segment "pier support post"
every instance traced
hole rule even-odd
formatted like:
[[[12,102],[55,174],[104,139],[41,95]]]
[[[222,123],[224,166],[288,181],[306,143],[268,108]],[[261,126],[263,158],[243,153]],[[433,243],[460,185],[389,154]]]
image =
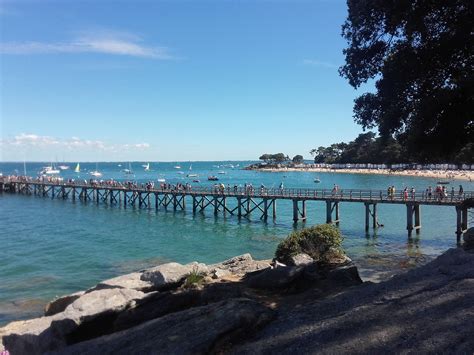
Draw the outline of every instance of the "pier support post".
[[[326,223],[328,224],[332,223],[332,205],[331,201],[326,201]]]
[[[378,226],[377,208],[377,204],[374,203],[373,206],[372,215],[373,223],[373,227],[375,230]]]
[[[263,202],[264,203],[263,210],[264,210],[263,213],[262,217],[265,222],[268,218],[268,199],[264,199]]]
[[[123,206],[125,210],[127,206],[127,193],[124,189],[123,194]]]
[[[217,196],[214,196],[214,214],[217,215],[218,213],[218,200]]]
[[[158,194],[156,193],[154,193],[155,201],[155,210],[158,210],[159,203],[158,200],[159,202],[158,198]]]
[[[407,214],[407,228],[409,238],[412,234],[413,228],[413,207],[411,204],[407,204],[406,206]]]
[[[340,213],[339,206],[339,202],[335,202],[335,207],[334,205],[335,213],[335,219],[336,225],[339,225],[340,219]]]
[[[298,217],[298,201],[294,199],[293,202],[293,221],[296,223],[297,222],[299,218]]]
[[[463,234],[467,229],[468,227],[468,212],[467,208],[463,208],[462,211],[462,221],[461,226]]]
[[[194,196],[192,196],[193,209],[193,213],[196,213],[197,208],[196,201],[196,197]]]
[[[457,217],[456,221],[456,230],[457,242],[459,243],[463,231],[462,228],[462,211],[460,206],[456,206],[456,213]]]
[[[72,201],[74,202],[76,198],[76,190],[74,186],[72,189]],[[36,184],[35,186],[35,195],[36,193]]]
[[[416,234],[418,234],[420,233],[421,225],[420,205],[416,204],[414,207],[415,221],[415,226]]]
[[[276,219],[276,205],[277,201],[275,198],[272,203],[272,211],[273,219]]]
[[[242,198],[237,198],[237,202],[238,216],[239,220],[242,216]]]
[[[303,200],[302,203],[302,216],[301,216],[304,221],[306,220],[306,200]]]
[[[370,204],[368,203],[364,203],[365,207],[365,229],[367,233],[369,230],[370,212]]]

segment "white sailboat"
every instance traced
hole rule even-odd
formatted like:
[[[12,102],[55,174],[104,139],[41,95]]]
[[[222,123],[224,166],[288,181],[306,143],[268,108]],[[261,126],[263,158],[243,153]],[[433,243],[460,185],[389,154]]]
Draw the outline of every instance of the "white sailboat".
[[[96,170],[91,172],[90,171],[90,175],[91,175],[95,177],[100,177],[103,175],[101,174],[103,173],[99,172],[98,167],[98,163],[96,163]]]
[[[67,165],[66,165],[62,164],[64,165],[60,165],[57,167],[61,170],[68,170],[70,167]]]
[[[129,161],[128,165],[128,169],[123,169],[123,172],[128,175],[132,175],[134,174],[131,167],[131,163]]]
[[[148,163],[144,165],[141,166],[144,167],[144,171],[150,171],[150,163]]]
[[[60,174],[60,170],[56,169],[52,163],[50,164],[52,165],[43,168],[43,171],[42,169],[41,174],[46,175],[55,175]]]
[[[173,167],[175,168],[173,169],[181,169],[181,166],[177,165]]]
[[[73,172],[80,173],[80,165],[78,162],[74,170],[75,171]]]

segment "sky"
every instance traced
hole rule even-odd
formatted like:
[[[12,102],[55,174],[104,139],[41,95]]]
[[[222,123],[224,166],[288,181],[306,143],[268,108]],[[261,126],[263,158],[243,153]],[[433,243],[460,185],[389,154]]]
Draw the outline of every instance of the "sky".
[[[348,14],[345,0],[248,0],[102,1],[48,1],[0,0],[0,161],[128,161],[256,160],[261,154],[282,152],[291,156],[300,154],[309,159],[311,148],[354,139],[362,130],[352,119],[353,99],[361,93],[353,89],[337,72],[344,61],[342,50],[347,44],[341,36],[341,26]]]

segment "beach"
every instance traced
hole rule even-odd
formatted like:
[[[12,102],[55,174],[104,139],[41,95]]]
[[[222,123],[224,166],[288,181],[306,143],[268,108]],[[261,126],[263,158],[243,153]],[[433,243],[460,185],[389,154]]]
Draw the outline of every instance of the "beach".
[[[263,172],[314,172],[335,173],[358,174],[397,176],[401,176],[420,177],[438,179],[439,181],[452,180],[467,181],[471,182],[474,181],[474,171],[468,170],[401,170],[379,169],[357,169],[342,168],[338,169],[315,167],[294,167],[266,168],[263,167],[251,169]]]

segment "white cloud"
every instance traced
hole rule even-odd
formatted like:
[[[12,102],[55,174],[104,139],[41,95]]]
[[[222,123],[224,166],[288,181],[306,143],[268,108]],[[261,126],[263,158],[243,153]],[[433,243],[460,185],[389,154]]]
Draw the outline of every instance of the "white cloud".
[[[44,136],[22,133],[11,138],[0,139],[0,146],[7,148],[9,147],[17,149],[25,148],[23,149],[32,148],[39,149],[56,148],[62,150],[66,150],[70,151],[75,150],[91,150],[107,152],[141,151],[151,148],[150,143],[118,144],[111,144],[98,140],[94,140],[82,139],[77,137],[73,137],[66,139],[61,139],[48,136]]]
[[[328,62],[326,62],[318,60],[308,59],[304,59],[303,62],[303,64],[313,66],[321,67],[325,68],[334,69],[338,68],[338,65]]]
[[[145,45],[142,38],[128,33],[108,31],[95,31],[93,32],[83,32],[71,40],[53,43],[32,41],[26,42],[6,42],[0,43],[0,53],[21,55],[24,54],[42,54],[65,53],[96,53],[128,56],[148,58],[163,60],[175,59],[170,53],[168,47],[151,46]]]

